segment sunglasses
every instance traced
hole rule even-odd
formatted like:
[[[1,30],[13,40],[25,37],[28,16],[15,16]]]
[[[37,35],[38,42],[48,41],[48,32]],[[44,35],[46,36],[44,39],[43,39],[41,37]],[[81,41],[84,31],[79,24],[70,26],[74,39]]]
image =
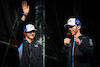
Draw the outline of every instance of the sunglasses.
[[[73,26],[69,26],[69,28],[75,27]]]
[[[71,28],[75,26],[66,25],[65,23],[64,27],[67,28]]]
[[[28,32],[26,33],[35,33],[37,31],[33,30]]]
[[[66,26],[66,28],[71,28],[75,26],[68,26],[70,25]]]

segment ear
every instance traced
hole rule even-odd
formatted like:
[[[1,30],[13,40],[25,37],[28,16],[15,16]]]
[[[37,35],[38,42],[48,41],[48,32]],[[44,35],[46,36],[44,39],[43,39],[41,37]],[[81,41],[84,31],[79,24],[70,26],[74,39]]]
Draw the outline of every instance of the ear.
[[[79,31],[81,28],[81,26],[78,26]]]
[[[24,36],[26,36],[26,32],[23,32]]]

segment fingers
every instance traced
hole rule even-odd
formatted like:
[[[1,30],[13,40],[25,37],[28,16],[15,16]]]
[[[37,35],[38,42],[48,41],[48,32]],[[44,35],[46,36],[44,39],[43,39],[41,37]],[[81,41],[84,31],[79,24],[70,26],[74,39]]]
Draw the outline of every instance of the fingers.
[[[29,5],[28,4],[28,9],[30,9]]]
[[[72,39],[66,38],[64,40],[64,45],[66,45],[66,43],[69,44],[71,40]]]
[[[73,40],[78,41],[78,38],[76,37],[73,38],[75,39]]]
[[[77,45],[81,45],[80,40],[77,36],[74,36],[74,40],[75,40]]]
[[[27,1],[22,1],[22,4],[27,4]]]
[[[27,1],[22,1],[22,6],[27,6]]]

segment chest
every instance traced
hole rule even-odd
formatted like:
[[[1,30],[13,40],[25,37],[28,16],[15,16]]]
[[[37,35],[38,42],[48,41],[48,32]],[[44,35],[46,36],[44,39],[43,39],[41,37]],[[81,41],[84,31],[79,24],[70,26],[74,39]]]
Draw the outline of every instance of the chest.
[[[75,43],[74,47],[72,42],[68,47],[68,51],[69,55],[73,55],[72,54],[74,51],[74,55],[78,55],[79,56],[83,55],[83,54],[80,50],[77,44]]]
[[[37,44],[27,44],[27,43],[23,45],[23,55],[30,56],[38,57],[39,56],[40,48]]]

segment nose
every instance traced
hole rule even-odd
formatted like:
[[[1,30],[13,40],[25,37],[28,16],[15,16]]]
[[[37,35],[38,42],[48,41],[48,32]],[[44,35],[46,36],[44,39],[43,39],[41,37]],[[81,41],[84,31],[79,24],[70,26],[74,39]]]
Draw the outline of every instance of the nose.
[[[35,32],[31,32],[31,34],[35,34]]]
[[[69,28],[69,30],[70,32],[72,28]]]
[[[34,34],[36,33],[32,31],[31,33],[30,31],[30,34]]]

